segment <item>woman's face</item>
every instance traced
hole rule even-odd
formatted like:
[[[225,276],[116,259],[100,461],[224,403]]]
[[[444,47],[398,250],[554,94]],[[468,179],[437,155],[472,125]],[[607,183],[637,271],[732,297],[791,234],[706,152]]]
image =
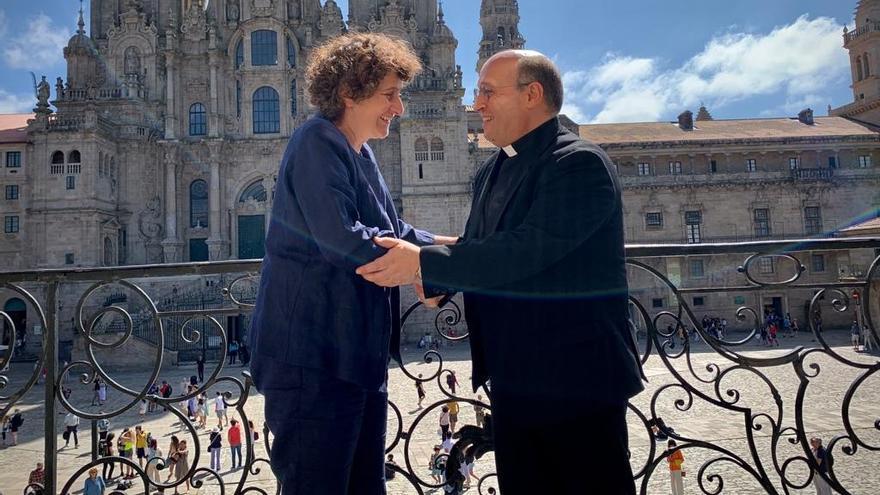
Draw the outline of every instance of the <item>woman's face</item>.
[[[404,110],[401,94],[404,83],[396,74],[388,74],[379,84],[374,94],[360,101],[356,101],[346,98],[346,108],[344,118],[349,124],[352,130],[365,140],[374,139],[383,139],[388,136],[391,123],[394,117],[401,115]]]

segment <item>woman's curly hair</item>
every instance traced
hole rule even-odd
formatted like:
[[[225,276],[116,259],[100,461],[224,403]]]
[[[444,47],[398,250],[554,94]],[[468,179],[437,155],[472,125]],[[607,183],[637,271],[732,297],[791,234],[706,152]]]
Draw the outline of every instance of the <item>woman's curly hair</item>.
[[[422,64],[410,45],[405,41],[385,35],[373,33],[348,33],[330,39],[312,51],[306,70],[306,87],[312,104],[323,116],[335,122],[341,118],[345,109],[343,95],[358,101],[368,98],[374,94],[380,82],[390,73],[394,73],[405,83],[411,81],[422,69]]]

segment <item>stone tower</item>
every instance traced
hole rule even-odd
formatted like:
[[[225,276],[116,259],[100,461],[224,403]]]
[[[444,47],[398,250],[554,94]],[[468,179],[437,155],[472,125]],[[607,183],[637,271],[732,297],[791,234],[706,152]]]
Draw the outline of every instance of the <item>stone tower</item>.
[[[480,15],[480,23],[483,33],[478,52],[478,60],[476,68],[478,74],[487,59],[499,51],[510,49],[522,49],[526,43],[519,31],[518,24],[520,19],[517,0],[482,0]]]
[[[851,29],[844,26],[843,39],[843,45],[849,53],[851,68],[852,85],[854,101],[850,104],[832,111],[833,115],[852,117],[875,124],[880,124],[880,78],[876,75],[880,67],[880,11],[880,0],[860,0],[855,13],[855,26]]]

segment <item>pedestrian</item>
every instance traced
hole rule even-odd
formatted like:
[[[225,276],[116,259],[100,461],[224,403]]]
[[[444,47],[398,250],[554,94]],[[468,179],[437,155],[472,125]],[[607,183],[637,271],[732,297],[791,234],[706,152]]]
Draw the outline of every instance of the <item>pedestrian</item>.
[[[211,432],[209,438],[208,452],[210,453],[210,468],[216,472],[219,473],[221,469],[221,460],[222,438],[218,428],[214,428]]]
[[[426,395],[425,392],[422,379],[422,374],[418,374],[418,378],[416,381],[415,385],[418,397],[418,409],[422,409],[422,403]]]
[[[769,328],[769,344],[779,347],[779,342],[777,338],[778,330],[778,324],[774,321]]]
[[[482,405],[478,404],[473,404],[476,420],[476,425],[482,429],[485,425],[485,409]],[[482,401],[482,396],[478,394],[476,398],[477,401],[480,402]]]
[[[558,118],[563,99],[562,77],[550,58],[532,50],[504,50],[487,59],[480,72],[474,108],[482,117],[485,138],[498,148],[479,168],[474,177],[474,199],[465,231],[457,244],[414,246],[401,239],[375,236],[373,241],[389,251],[381,258],[357,269],[366,280],[385,287],[414,284],[421,300],[436,306],[442,298],[463,291],[472,362],[471,384],[474,390],[491,381],[494,447],[500,493],[507,495],[584,492],[583,477],[571,475],[588,468],[599,474],[590,480],[590,492],[623,494],[636,493],[627,444],[627,400],[644,389],[638,351],[629,331],[628,296],[621,185],[613,162],[602,149],[565,128]],[[578,456],[521,455],[525,444],[533,453],[570,450],[572,445],[602,446],[580,450]],[[513,365],[512,356],[529,356],[529,366]]]
[[[168,469],[168,474],[165,480],[165,484],[169,482],[176,472],[176,467],[179,457],[178,453],[180,445],[180,441],[176,435],[172,435],[170,441],[167,460],[166,464]]]
[[[107,399],[107,390],[106,381],[100,380],[98,391],[99,405],[103,406]]]
[[[456,391],[456,387],[459,383],[455,374],[455,372],[450,370],[446,377],[447,386],[448,386],[450,390],[452,395],[455,395]]]
[[[239,342],[239,349],[238,353],[239,357],[239,361],[242,366],[248,366],[250,362],[250,352],[245,342]]]
[[[138,413],[142,420],[146,413],[148,404],[146,399],[141,399],[139,407]]]
[[[96,377],[93,384],[93,395],[91,405],[93,406],[100,402],[100,396],[99,392],[101,379],[98,377]]]
[[[783,325],[783,336],[788,337],[792,337],[792,330],[791,325],[792,325],[790,313],[786,313],[782,323]]]
[[[443,473],[441,461],[442,457],[440,444],[433,447],[433,452],[430,458],[428,466],[431,472],[432,477],[435,483],[442,484],[443,482],[442,473]]]
[[[107,438],[110,427],[110,420],[107,418],[102,418],[97,421],[97,428],[99,435],[99,439],[103,440]],[[104,410],[99,411],[99,415],[103,416],[105,414]],[[106,475],[104,479],[107,479]]]
[[[868,326],[869,325],[865,325],[861,328],[863,333],[862,340],[864,345],[864,349],[866,352],[874,350],[875,344],[874,338],[873,334]]]
[[[159,448],[157,439],[151,437],[149,440],[147,454],[148,453],[146,475],[153,484],[156,484],[161,481],[158,469],[158,465],[160,462],[164,462],[163,454],[160,448]]]
[[[831,457],[826,449],[823,447],[821,438],[816,437],[812,437],[809,442],[811,447],[811,451],[818,467],[818,470],[814,470],[813,475],[813,482],[817,495],[831,495],[832,491],[829,484],[820,474],[828,474],[828,468],[832,465]]]
[[[91,468],[88,472],[89,476],[85,481],[83,491],[83,495],[104,495],[106,487],[104,479],[98,475],[98,468]]]
[[[197,427],[202,428],[206,428],[206,418],[207,414],[206,407],[206,397],[201,393],[198,397],[196,413],[198,422]]]
[[[232,462],[232,469],[236,469],[242,466],[242,458],[241,445],[242,443],[241,428],[236,418],[235,419],[230,420],[230,427],[227,435],[227,439],[230,447]]]
[[[439,422],[441,441],[445,439],[446,435],[450,433],[450,420],[449,407],[445,405],[441,407],[441,414],[439,418]]]
[[[117,446],[121,457],[131,461],[134,453],[134,448],[136,440],[134,432],[131,429],[126,427],[122,432],[117,443]],[[120,470],[125,472],[123,479],[130,479],[135,477],[134,471],[131,463],[123,463]]]
[[[10,420],[9,416],[3,415],[0,419],[0,432],[2,432],[2,445],[5,447],[7,444],[7,434],[10,428]]]
[[[227,408],[224,398],[220,391],[216,391],[216,396],[214,400],[214,407],[216,415],[218,419],[218,427],[221,431],[224,426],[224,419],[228,425]]]
[[[77,431],[80,422],[80,418],[72,412],[68,412],[64,419],[65,430],[64,435],[65,443],[64,448],[68,447],[70,438],[72,436],[75,444],[75,448],[78,448],[78,435]]]
[[[238,352],[238,345],[237,341],[233,340],[229,345],[228,352],[228,358],[229,356],[228,365],[235,365]]]
[[[23,425],[24,421],[24,417],[20,410],[21,409],[15,409],[9,423],[9,429],[11,433],[13,446],[17,445],[17,438],[18,432]]]
[[[860,350],[861,330],[860,326],[856,320],[853,320],[851,327],[851,341],[854,351],[858,352]]]
[[[28,479],[28,488],[23,492],[35,495],[42,495],[46,492],[44,490],[45,478],[45,470],[42,462],[37,462],[35,469],[30,472]]]
[[[458,420],[458,416],[460,408],[459,404],[456,400],[451,400],[448,404],[449,412],[449,416],[450,434],[454,434]]]
[[[180,440],[177,452],[177,460],[175,464],[175,478],[178,482],[186,477],[190,468],[188,456],[189,453],[186,440]],[[186,482],[187,491],[190,489],[190,482],[187,477]]]
[[[684,460],[684,456],[680,449],[676,448],[676,441],[670,438],[667,443],[669,452],[667,456],[667,461],[669,466],[671,482],[671,495],[683,495],[684,491],[683,484],[683,477],[686,475],[682,468]]]
[[[396,471],[391,466],[397,467],[398,465],[394,460],[393,454],[387,454],[385,465],[385,469],[384,473],[386,481],[394,479],[396,475]]]
[[[791,320],[792,337],[796,337],[799,331],[799,327],[797,319],[793,318]]]
[[[204,375],[205,363],[206,357],[204,351],[198,356],[196,361],[197,367],[197,372],[199,383],[204,383]]]
[[[160,396],[159,388],[156,382],[153,382],[150,387],[148,391],[148,397],[156,397]],[[154,412],[156,408],[156,404],[154,400],[148,400],[148,407],[147,412],[150,413]]]
[[[99,455],[103,457],[112,457],[113,454],[115,434],[109,431],[104,438],[99,441]],[[113,479],[113,471],[114,473],[116,463],[111,460],[103,463],[102,475],[105,480],[109,481]],[[120,475],[122,471],[122,467],[120,465]]]
[[[135,428],[135,442],[136,456],[138,460],[139,467],[143,469],[143,463],[147,458],[146,450],[147,448],[147,433],[143,429],[141,425],[137,425]]]

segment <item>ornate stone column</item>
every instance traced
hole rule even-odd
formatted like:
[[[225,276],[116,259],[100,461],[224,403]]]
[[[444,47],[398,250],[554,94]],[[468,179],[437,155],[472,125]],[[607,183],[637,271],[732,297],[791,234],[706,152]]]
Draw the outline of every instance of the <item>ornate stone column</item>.
[[[175,68],[175,56],[173,52],[169,51],[165,53],[166,57],[166,100],[165,123],[165,138],[170,140],[177,138],[177,121],[175,109],[175,79],[176,75]]]
[[[172,143],[165,151],[164,159],[165,163],[165,184],[166,188],[165,193],[165,229],[166,235],[162,243],[165,263],[182,262],[182,250],[183,244],[178,236],[177,227],[177,195],[176,182],[177,160],[177,151],[174,147],[178,143]]]
[[[223,144],[222,140],[216,140],[207,142],[210,163],[209,192],[209,221],[210,235],[206,242],[208,246],[209,256],[209,261],[214,261],[226,259],[227,253],[226,254],[228,244],[223,235],[223,231],[221,213],[221,200],[220,173],[221,153]]]

